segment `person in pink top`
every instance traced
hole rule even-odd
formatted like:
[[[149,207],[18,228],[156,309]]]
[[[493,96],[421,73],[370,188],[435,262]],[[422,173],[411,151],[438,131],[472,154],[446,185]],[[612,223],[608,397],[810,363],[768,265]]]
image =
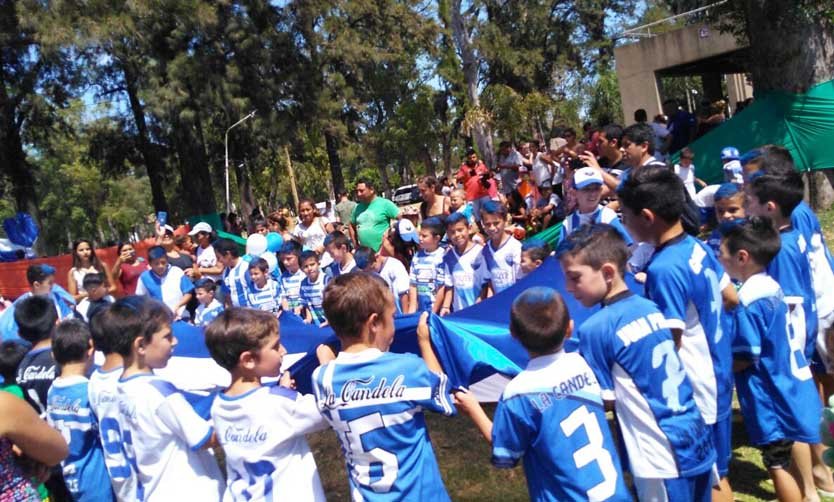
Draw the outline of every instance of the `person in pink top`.
[[[482,204],[487,201],[497,199],[498,195],[497,184],[492,172],[478,157],[476,152],[470,148],[466,153],[466,160],[461,165],[456,177],[457,181],[463,184],[467,201],[472,204],[473,214],[477,220],[480,220],[480,209]]]

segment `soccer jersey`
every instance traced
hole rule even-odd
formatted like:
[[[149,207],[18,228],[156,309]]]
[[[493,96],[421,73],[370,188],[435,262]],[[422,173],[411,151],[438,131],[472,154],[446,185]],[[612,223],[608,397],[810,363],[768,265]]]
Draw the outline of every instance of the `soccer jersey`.
[[[223,291],[224,291],[232,305],[236,307],[244,307],[248,306],[248,292],[250,288],[251,280],[249,273],[249,263],[241,258],[234,267],[224,269],[222,276]]]
[[[807,255],[810,262],[812,282],[815,294],[817,313],[819,317],[825,317],[834,310],[834,260],[825,242],[819,221],[812,209],[803,200],[793,211],[791,215],[792,226],[798,230],[808,245]]]
[[[514,284],[520,275],[521,253],[522,245],[518,240],[511,236],[495,250],[491,240],[483,247],[482,254],[483,261],[485,265],[484,270],[484,282],[489,281],[492,285],[493,292],[496,294],[508,288]]]
[[[706,241],[706,243],[716,256],[718,256],[720,252],[720,247],[722,240],[722,235],[719,229],[716,228],[711,232]]]
[[[255,283],[250,281],[247,296],[247,302],[249,307],[255,309],[277,314],[281,306],[281,288],[279,283],[268,277],[263,287],[258,287]]]
[[[723,333],[720,320],[723,308],[722,289],[729,284],[729,278],[713,253],[704,243],[685,233],[657,248],[647,268],[646,295],[656,303],[667,320],[669,329],[679,329],[683,331],[681,346],[679,353],[694,389],[696,401],[706,423],[711,424],[728,416],[731,411],[732,385],[732,365],[731,336]]]
[[[68,445],[69,454],[61,463],[65,484],[75,500],[104,501],[115,500],[111,485],[102,482],[108,475],[98,431],[98,423],[89,405],[88,394],[88,379],[82,376],[57,377],[49,391],[47,402],[47,417],[50,424],[62,434]]]
[[[370,500],[381,501],[410,499],[437,502],[449,500],[427,432],[423,408],[450,415],[455,413],[446,376],[429,371],[424,362],[415,355],[384,353],[376,349],[368,349],[358,353],[339,353],[336,359],[316,369],[313,374],[313,388],[319,408],[338,436],[345,454],[353,500]]]
[[[445,252],[441,247],[431,252],[427,252],[421,249],[415,254],[411,264],[409,278],[410,286],[416,288],[417,296],[417,312],[432,311],[436,298],[437,293],[444,283],[444,264],[443,260]]]
[[[387,284],[393,296],[397,314],[402,314],[402,308],[400,298],[403,294],[407,294],[409,289],[409,274],[404,265],[398,259],[390,257],[386,257],[378,273]]]
[[[50,346],[32,350],[26,354],[18,365],[16,381],[23,391],[27,402],[42,416],[45,415],[48,391],[53,381],[60,373],[59,369],[54,360]]]
[[[295,391],[278,386],[257,388],[238,396],[217,395],[212,405],[211,416],[225,454],[227,477],[225,501],[263,500],[324,501],[325,497],[314,459],[304,435],[326,428],[327,424],[320,413],[312,395],[303,396]]]
[[[98,368],[90,375],[88,386],[88,394],[89,404],[99,423],[99,436],[103,449],[104,460],[116,498],[121,502],[132,502],[137,500],[136,481],[137,477],[127,458],[122,437],[122,432],[118,420],[119,413],[117,385],[123,368],[117,367],[105,372]],[[128,438],[127,443],[132,442]]]
[[[634,242],[622,224],[616,212],[605,206],[599,205],[595,210],[589,213],[581,213],[577,210],[573,212],[563,220],[561,229],[560,242],[583,225],[587,224],[604,223],[613,226],[625,241],[627,246],[631,246]]]
[[[640,296],[626,292],[614,298],[585,321],[577,330],[581,352],[597,377],[604,400],[615,400],[615,408],[632,473],[638,478],[667,479],[692,476],[708,471],[716,458],[713,448],[710,433],[695,402],[692,387],[681,360],[676,351],[671,332],[665,326],[665,318],[654,303]]]
[[[199,304],[195,312],[194,324],[198,326],[205,326],[212,322],[216,318],[224,311],[224,307],[217,299],[213,299],[208,305]]]
[[[192,292],[194,288],[193,284],[190,280],[179,267],[168,265],[166,272],[163,276],[159,276],[151,270],[147,270],[140,275],[135,294],[138,295],[147,295],[163,303],[173,311],[184,295]],[[176,314],[181,314],[185,306],[174,312]]]
[[[300,288],[301,282],[307,277],[300,269],[293,273],[285,270],[281,273],[280,280],[281,290],[284,297],[287,301],[289,310],[292,311],[303,306],[300,295]]]
[[[88,298],[85,298],[76,305],[76,314],[85,322],[89,322],[92,317],[115,301],[113,297],[108,295],[98,300],[92,301]]]
[[[804,348],[788,326],[787,308],[779,284],[766,274],[760,273],[749,278],[739,290],[740,306],[732,312],[739,330],[733,344],[734,358],[751,362],[751,366],[735,374],[739,402],[750,441],[755,445],[762,445],[785,439],[810,443],[819,443],[819,419],[822,410],[810,368],[804,354]]]
[[[484,247],[478,244],[474,244],[460,256],[455,248],[451,247],[444,257],[444,285],[448,288],[454,288],[452,310],[458,311],[475,304],[481,293],[483,282],[483,275],[486,267],[481,252]]]
[[[133,461],[137,474],[137,500],[219,500],[223,493],[222,478],[215,460],[209,452],[201,449],[211,437],[213,429],[207,421],[198,416],[179,391],[169,382],[151,373],[144,373],[125,378],[120,378],[117,387],[119,399],[119,411],[118,420],[127,457]]]
[[[632,500],[623,480],[622,469],[606,419],[599,386],[591,370],[579,354],[560,352],[531,359],[526,368],[507,385],[496,408],[492,433],[492,462],[496,467],[513,468],[522,457],[530,500],[588,501]]]
[[[811,361],[815,353],[818,321],[816,309],[815,297],[809,264],[807,242],[797,229],[789,228],[780,231],[781,243],[781,249],[767,267],[767,272],[782,288],[786,302],[789,306],[789,321],[795,334],[799,339],[799,343],[805,348],[804,353],[807,360]]]
[[[335,261],[326,267],[322,269],[328,277],[328,281],[331,280],[340,275],[346,274],[352,271],[357,267],[355,261],[352,257],[349,262],[343,267],[340,263]]]
[[[318,325],[326,321],[323,306],[323,294],[325,286],[327,282],[325,274],[320,272],[316,281],[312,282],[306,276],[300,286],[300,293],[301,301],[304,307],[311,315],[313,324]]]
[[[205,249],[197,245],[196,252],[196,261],[195,265],[200,268],[215,268],[218,262],[215,250],[210,243]],[[209,278],[216,282],[220,281],[222,279],[222,275],[215,275],[203,274],[203,277]]]

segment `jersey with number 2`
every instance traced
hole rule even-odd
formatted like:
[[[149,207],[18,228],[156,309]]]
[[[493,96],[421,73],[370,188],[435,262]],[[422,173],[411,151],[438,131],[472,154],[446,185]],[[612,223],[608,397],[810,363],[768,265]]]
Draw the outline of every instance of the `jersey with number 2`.
[[[335,360],[316,369],[313,375],[313,386],[319,408],[337,435],[345,454],[353,500],[391,501],[404,499],[437,502],[449,500],[427,432],[423,412],[424,408],[448,415],[454,414],[446,375],[432,373],[420,358],[411,354],[395,354],[370,349],[357,353],[340,353]]]

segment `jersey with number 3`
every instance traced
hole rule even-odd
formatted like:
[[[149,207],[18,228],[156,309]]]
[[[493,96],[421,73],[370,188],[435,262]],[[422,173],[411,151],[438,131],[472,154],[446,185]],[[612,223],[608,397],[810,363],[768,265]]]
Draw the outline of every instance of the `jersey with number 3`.
[[[313,386],[318,406],[337,435],[345,454],[352,500],[392,501],[405,499],[438,502],[449,500],[427,432],[423,408],[447,415],[455,414],[445,375],[432,373],[420,358],[411,354],[384,353],[376,349],[368,349],[358,353],[340,353],[335,360],[316,369],[313,374]]]
[[[808,362],[798,336],[792,331],[788,319],[788,310],[779,284],[766,274],[760,273],[748,278],[739,291],[740,306],[733,311],[738,329],[733,345],[734,358],[750,362],[750,366],[735,374],[739,401],[750,442],[755,445],[767,444],[786,439],[814,444],[820,442],[819,421],[821,406]]]
[[[575,501],[631,501],[631,497],[624,483],[621,466],[607,422],[599,386],[589,366],[579,354],[560,352],[531,359],[526,369],[517,375],[506,387],[496,408],[492,433],[492,463],[498,468],[512,468],[523,458],[530,500]]]
[[[124,368],[118,367],[107,371],[98,368],[91,374],[88,385],[88,394],[90,406],[99,421],[99,433],[104,455],[105,462],[114,492],[119,502],[131,502],[142,499],[137,497],[137,477],[126,456],[124,446],[131,443],[131,438],[124,439],[118,420],[118,405],[119,399],[116,386]]]
[[[580,350],[598,379],[604,399],[615,401],[615,407],[632,472],[636,477],[667,479],[693,476],[707,471],[715,460],[710,431],[705,424],[695,402],[690,381],[675,348],[671,332],[665,326],[665,318],[651,301],[628,292],[614,298],[585,321],[577,330],[580,341]]]
[[[691,236],[684,234],[658,247],[647,268],[646,293],[648,298],[655,302],[667,320],[669,329],[679,329],[683,331],[681,346],[679,354],[693,387],[696,402],[706,423],[712,424],[729,416],[731,411],[732,389],[732,363],[731,336],[723,333],[721,321],[723,307],[722,290],[731,282],[712,251],[705,244]]]
[[[295,391],[275,385],[260,387],[238,396],[218,395],[213,402],[211,414],[219,441],[226,455],[227,486],[224,501],[237,501],[261,500],[266,502],[288,500],[299,502],[310,501],[324,501],[325,497],[314,459],[304,435],[327,427],[312,395],[303,396]]]

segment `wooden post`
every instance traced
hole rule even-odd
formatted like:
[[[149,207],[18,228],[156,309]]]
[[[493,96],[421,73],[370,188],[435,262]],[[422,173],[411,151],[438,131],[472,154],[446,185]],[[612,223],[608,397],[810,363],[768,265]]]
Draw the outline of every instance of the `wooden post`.
[[[296,212],[299,204],[299,198],[297,190],[293,167],[291,159],[288,148],[285,144],[284,149],[289,176],[291,191],[293,198],[294,205],[294,209]]]

